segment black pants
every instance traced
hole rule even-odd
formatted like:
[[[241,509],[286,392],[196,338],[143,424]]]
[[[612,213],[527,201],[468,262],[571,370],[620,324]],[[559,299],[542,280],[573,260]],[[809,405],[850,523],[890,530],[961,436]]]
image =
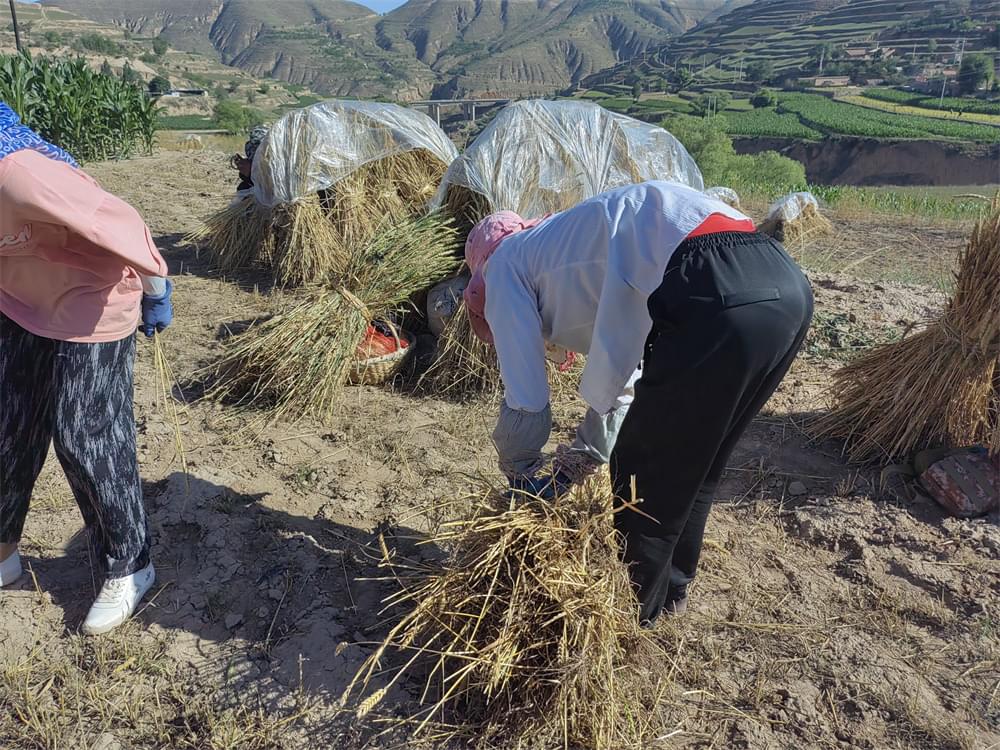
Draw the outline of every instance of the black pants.
[[[20,540],[33,488],[52,442],[88,529],[97,556],[109,577],[126,577],[149,563],[149,541],[136,455],[136,435],[133,411],[133,368],[135,352],[135,336],[109,343],[71,343],[34,336],[0,313],[0,543],[12,543]]]
[[[803,342],[812,316],[812,294],[807,279],[778,243],[760,234],[722,233],[685,240],[672,258],[660,287],[651,296],[647,305],[654,323],[644,356],[643,373],[611,458],[612,479],[617,497],[630,499],[633,476],[640,509],[652,519],[626,509],[616,515],[616,522],[625,539],[624,555],[639,593],[642,620],[653,622],[669,600],[680,598],[695,575],[707,517],[728,458],[741,435],[778,386]]]

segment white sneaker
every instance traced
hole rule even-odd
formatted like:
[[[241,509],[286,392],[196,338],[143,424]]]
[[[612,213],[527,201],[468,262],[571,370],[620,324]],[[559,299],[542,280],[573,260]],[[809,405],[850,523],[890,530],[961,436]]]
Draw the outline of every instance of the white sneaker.
[[[152,562],[143,569],[123,578],[111,578],[106,580],[82,627],[84,634],[95,635],[109,632],[123,623],[131,616],[139,602],[155,581],[155,573]]]
[[[14,583],[21,577],[23,571],[20,560],[19,553],[16,551],[0,564],[0,587],[4,587]]]

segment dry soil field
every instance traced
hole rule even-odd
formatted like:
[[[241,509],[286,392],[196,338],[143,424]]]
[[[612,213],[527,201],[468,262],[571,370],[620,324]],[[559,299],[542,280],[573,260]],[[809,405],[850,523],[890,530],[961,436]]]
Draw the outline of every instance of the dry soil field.
[[[407,548],[436,520],[419,509],[466,492],[480,475],[499,481],[489,440],[494,405],[459,405],[414,395],[406,389],[350,388],[341,415],[332,423],[274,424],[255,436],[239,429],[253,416],[198,400],[197,371],[215,359],[228,327],[267,311],[266,287],[249,278],[221,278],[180,236],[228,199],[235,183],[223,152],[159,153],[152,157],[92,166],[88,171],[143,212],[176,275],[175,321],[163,341],[191,402],[180,418],[189,474],[186,478],[175,455],[172,427],[158,401],[151,346],[140,340],[136,400],[142,469],[154,543],[157,585],[134,621],[111,636],[87,639],[76,632],[95,591],[81,519],[55,460],[50,456],[35,494],[22,550],[31,573],[0,595],[0,748],[354,748],[421,747],[400,729],[377,737],[378,725],[356,726],[337,702],[344,685],[387,627],[379,602],[390,589],[379,581],[373,531],[382,530],[392,544]],[[674,731],[656,747],[743,748],[987,748],[1000,746],[1000,539],[996,520],[961,521],[944,517],[932,503],[896,497],[877,488],[878,470],[844,464],[837,445],[811,443],[803,426],[823,406],[822,389],[834,367],[853,351],[899,334],[942,300],[931,286],[901,286],[893,278],[944,278],[967,228],[898,217],[835,217],[838,235],[809,250],[825,270],[809,272],[817,297],[817,320],[805,352],[738,449],[709,525],[706,551],[689,612],[658,627],[673,659],[662,666],[673,682],[661,705]],[[557,405],[557,438],[567,438],[584,408],[572,401]],[[405,712],[415,695],[405,684],[384,708],[382,718]]]

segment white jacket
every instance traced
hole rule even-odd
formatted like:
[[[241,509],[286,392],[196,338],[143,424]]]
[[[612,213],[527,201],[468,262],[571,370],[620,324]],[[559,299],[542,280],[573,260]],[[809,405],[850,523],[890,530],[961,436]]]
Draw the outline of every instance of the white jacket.
[[[652,324],[647,308],[648,297],[660,286],[670,257],[685,238],[713,213],[739,220],[748,219],[739,211],[694,189],[674,183],[655,181],[615,189],[585,201],[503,241],[486,264],[486,318],[492,330],[505,388],[505,405],[495,437],[505,473],[529,473],[549,435],[549,390],[545,361],[545,341],[588,356],[579,391],[595,414],[588,414],[592,436],[578,436],[578,444],[601,440],[611,446],[587,452],[606,461],[615,436],[595,434],[593,427],[599,423],[617,433]]]

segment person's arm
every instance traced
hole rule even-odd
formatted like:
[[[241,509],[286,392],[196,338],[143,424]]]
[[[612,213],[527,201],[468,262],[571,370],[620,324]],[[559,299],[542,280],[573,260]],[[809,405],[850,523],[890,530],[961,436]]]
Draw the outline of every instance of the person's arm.
[[[542,449],[548,440],[551,429],[551,416],[542,324],[536,297],[502,255],[498,254],[491,259],[486,271],[487,285],[486,318],[491,328],[505,390],[505,394],[493,440],[498,452],[501,471],[512,481],[533,476],[542,466]]]
[[[25,219],[65,227],[70,237],[71,249],[80,254],[113,255],[142,276],[165,277],[168,273],[167,265],[154,244],[148,228],[137,210],[121,199],[105,191],[87,174],[64,163],[54,161],[34,152],[19,152],[5,158],[14,160],[3,185],[3,201],[9,201]]]
[[[626,384],[625,390],[616,400],[611,411],[603,416],[590,407],[577,429],[575,438],[570,448],[571,452],[581,454],[594,464],[606,464],[610,462],[610,457],[615,445],[617,437],[634,397],[634,385],[641,376],[641,368],[637,368]]]

